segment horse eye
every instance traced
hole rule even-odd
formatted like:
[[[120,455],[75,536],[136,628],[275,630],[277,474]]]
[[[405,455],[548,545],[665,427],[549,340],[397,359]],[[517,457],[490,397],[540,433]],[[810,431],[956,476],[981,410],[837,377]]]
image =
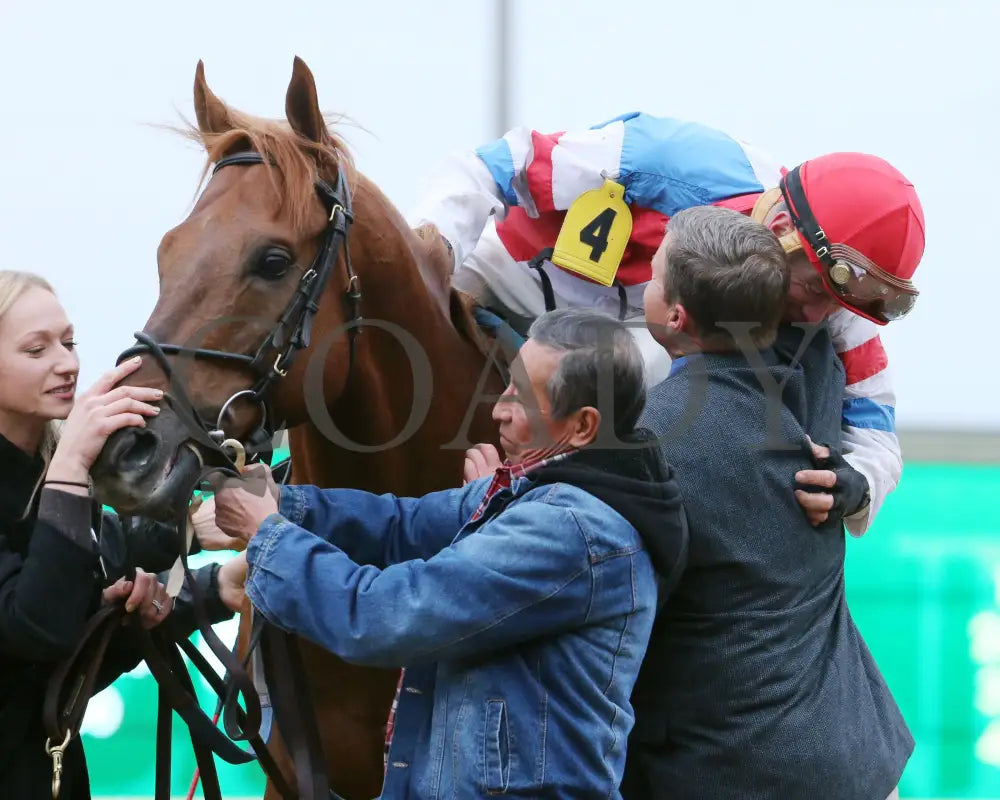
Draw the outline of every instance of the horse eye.
[[[283,248],[277,247],[272,247],[263,252],[252,270],[258,275],[266,279],[275,280],[282,278],[293,264],[293,259],[291,254]]]

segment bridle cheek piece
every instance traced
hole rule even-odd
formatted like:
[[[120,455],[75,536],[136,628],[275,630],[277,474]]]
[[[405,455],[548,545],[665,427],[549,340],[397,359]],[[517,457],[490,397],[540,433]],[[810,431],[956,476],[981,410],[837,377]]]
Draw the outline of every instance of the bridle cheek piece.
[[[336,266],[339,253],[343,249],[347,280],[344,299],[348,315],[349,356],[348,379],[352,373],[356,356],[356,339],[362,324],[360,282],[352,267],[347,239],[353,218],[351,196],[342,169],[338,169],[335,187],[320,178],[316,182],[316,189],[329,216],[320,248],[312,264],[301,277],[295,292],[282,315],[253,355],[159,342],[143,331],[133,334],[139,343],[120,354],[117,364],[138,354],[150,353],[164,371],[171,386],[171,405],[192,430],[200,445],[223,455],[231,465],[234,460],[221,445],[227,441],[223,428],[224,416],[233,402],[243,397],[260,405],[260,422],[247,439],[253,453],[267,448],[274,433],[274,415],[269,412],[268,392],[276,381],[286,376],[299,350],[309,347],[312,326],[323,293]],[[190,401],[184,388],[176,381],[168,356],[185,356],[220,361],[249,368],[257,378],[253,386],[235,393],[221,406],[214,427],[203,420]],[[214,164],[213,175],[224,167],[262,164],[266,161],[258,152],[246,151],[226,156]]]

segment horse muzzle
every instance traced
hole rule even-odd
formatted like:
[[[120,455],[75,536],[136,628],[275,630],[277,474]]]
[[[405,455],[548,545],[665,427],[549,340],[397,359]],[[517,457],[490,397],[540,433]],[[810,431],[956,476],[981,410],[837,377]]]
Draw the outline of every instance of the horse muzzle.
[[[158,416],[148,421],[145,427],[128,427],[114,433],[107,441],[92,470],[96,490],[102,502],[112,506],[120,514],[148,517],[164,521],[174,521],[179,503],[186,502],[196,488],[202,469],[202,461],[193,443],[189,442],[189,429],[169,407],[164,407]]]

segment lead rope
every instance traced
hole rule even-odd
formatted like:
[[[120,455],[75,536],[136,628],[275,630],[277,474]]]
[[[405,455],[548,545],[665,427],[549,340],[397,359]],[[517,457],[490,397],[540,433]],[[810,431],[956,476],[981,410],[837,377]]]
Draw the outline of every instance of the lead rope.
[[[167,594],[175,600],[184,582],[184,568],[180,554],[170,570],[167,587]],[[246,459],[246,453],[242,443],[234,439],[226,439],[220,445],[220,449],[231,449],[235,455],[231,457],[237,469],[242,472],[245,467]],[[203,503],[201,496],[192,499],[189,507],[186,524],[186,552],[189,553],[195,534],[193,516]],[[187,795],[187,800],[193,800],[201,775],[200,768],[196,766]],[[212,718],[212,724],[217,725],[224,706],[223,698],[219,698],[215,712]],[[204,462],[197,447],[189,442],[184,442],[199,460],[199,471],[204,470]],[[234,644],[234,656],[239,637]]]
[[[273,711],[270,700],[270,696],[263,678],[263,667],[257,645],[260,637],[261,629],[253,623],[253,610],[251,606],[251,624],[253,629],[243,665],[251,664],[253,686],[258,695],[261,711],[261,724],[258,734],[261,742],[266,745],[269,738],[273,720]],[[227,439],[220,444],[220,448],[233,450],[232,460],[241,472],[246,467],[246,453],[242,443],[234,439]],[[189,512],[188,519],[187,541],[189,550],[195,534],[192,518],[202,503],[201,497],[193,499]],[[193,800],[201,775],[201,769],[196,767],[186,796],[187,800]],[[224,698],[220,697],[212,721],[213,726],[217,724],[225,706]],[[282,478],[281,484],[286,485],[291,473],[290,464]],[[179,558],[174,568],[180,567],[180,581],[183,582],[183,569]],[[234,657],[238,648],[238,637],[233,646]]]

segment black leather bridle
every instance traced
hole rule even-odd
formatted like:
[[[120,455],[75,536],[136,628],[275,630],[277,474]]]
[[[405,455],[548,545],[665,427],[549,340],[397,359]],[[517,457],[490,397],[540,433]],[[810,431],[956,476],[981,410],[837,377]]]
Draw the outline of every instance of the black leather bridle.
[[[186,534],[189,497],[177,499],[176,517],[180,556],[187,584],[191,587],[199,628],[206,643],[228,671],[229,683],[223,682],[185,637],[166,638],[158,644],[144,639],[143,653],[160,686],[160,716],[158,721],[156,798],[169,797],[170,707],[177,711],[189,725],[207,797],[222,798],[211,752],[234,764],[253,760],[254,754],[236,746],[230,739],[249,741],[260,763],[282,797],[325,798],[330,795],[319,736],[312,715],[313,705],[305,686],[304,667],[291,635],[264,623],[262,616],[255,617],[250,650],[260,641],[265,673],[277,675],[273,689],[276,712],[284,717],[286,744],[294,760],[298,792],[293,791],[269,754],[261,730],[261,704],[245,667],[213,632],[187,564]],[[261,405],[260,425],[248,436],[247,456],[253,451],[270,453],[274,416],[269,413],[269,391],[274,383],[286,375],[298,352],[309,347],[312,326],[323,294],[343,250],[347,281],[344,297],[348,315],[349,357],[347,380],[351,378],[356,358],[356,339],[362,325],[360,280],[352,268],[347,238],[353,218],[351,198],[343,170],[339,169],[334,187],[319,177],[315,186],[329,218],[316,258],[300,279],[296,291],[280,318],[253,355],[159,342],[143,331],[134,334],[138,343],[121,354],[117,362],[148,352],[163,369],[172,389],[165,397],[188,428],[193,439],[222,460],[223,466],[203,466],[198,484],[212,471],[239,475],[239,468],[224,448],[223,418],[230,403],[245,396]],[[215,427],[201,419],[167,356],[189,356],[243,366],[254,372],[256,383],[230,397],[219,410]],[[198,708],[192,683],[176,648],[183,648],[216,691],[224,709],[225,734]],[[98,645],[93,657],[83,665],[83,676],[97,675],[108,633],[121,624],[114,608],[89,628],[81,646]],[[247,151],[225,156],[214,165],[213,175],[225,166],[262,165],[266,160],[257,152]],[[71,667],[80,668],[76,653],[63,676],[50,684],[47,702],[53,720]],[[64,728],[52,722],[50,735],[57,744]],[[89,694],[81,704],[69,704],[81,720]],[[74,729],[66,724],[64,748]],[[235,701],[242,694],[246,711]]]
[[[348,379],[353,371],[356,354],[356,339],[362,325],[360,281],[352,267],[347,237],[353,219],[351,195],[342,169],[338,169],[335,187],[318,177],[315,187],[328,214],[328,222],[321,245],[312,264],[301,277],[295,293],[282,315],[253,355],[158,342],[146,332],[134,333],[138,344],[124,351],[118,358],[118,363],[136,355],[148,353],[154,357],[171,383],[171,405],[187,423],[203,446],[221,453],[220,445],[225,436],[222,430],[223,418],[230,404],[242,396],[261,405],[261,419],[259,425],[248,438],[252,451],[266,448],[274,433],[274,418],[270,411],[268,391],[275,382],[286,375],[298,352],[309,346],[312,325],[323,293],[337,264],[339,253],[343,250],[347,281],[344,297],[348,315],[349,356]],[[214,427],[203,420],[191,403],[184,388],[174,380],[174,373],[167,356],[183,356],[216,360],[249,368],[258,378],[252,387],[238,392],[228,399],[220,409]],[[214,166],[213,175],[224,167],[263,164],[265,159],[257,152],[244,151],[221,158]]]

